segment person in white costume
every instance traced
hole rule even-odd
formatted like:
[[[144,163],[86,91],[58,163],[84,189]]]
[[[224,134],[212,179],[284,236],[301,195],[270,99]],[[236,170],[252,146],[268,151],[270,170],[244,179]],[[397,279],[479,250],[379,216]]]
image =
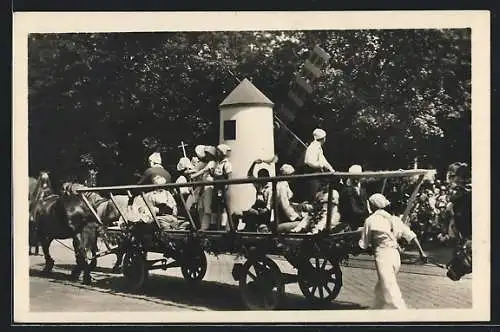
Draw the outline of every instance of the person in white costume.
[[[305,153],[302,168],[302,172],[306,174],[325,172],[334,172],[335,170],[325,157],[323,151],[323,146],[326,141],[326,132],[322,129],[317,128],[313,132],[313,141],[308,146]],[[304,188],[304,197],[301,198],[311,202],[315,199],[316,194],[319,192],[323,182],[319,179],[309,179],[303,184]]]
[[[370,196],[369,203],[373,212],[366,220],[363,227],[361,237],[359,241],[359,246],[363,249],[372,248],[375,258],[378,279],[375,289],[374,309],[385,309],[389,308],[398,309],[406,309],[406,305],[401,293],[397,280],[397,274],[399,271],[401,263],[399,250],[398,239],[403,238],[410,243],[414,242],[418,249],[421,257],[426,262],[427,257],[420,244],[415,234],[404,224],[400,218],[392,215],[384,209],[391,204],[383,195],[378,193]]]

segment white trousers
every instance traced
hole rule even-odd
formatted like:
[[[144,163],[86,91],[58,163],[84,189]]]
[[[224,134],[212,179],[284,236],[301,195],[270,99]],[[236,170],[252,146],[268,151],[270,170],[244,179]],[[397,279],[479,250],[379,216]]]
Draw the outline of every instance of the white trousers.
[[[378,248],[375,254],[376,270],[377,268],[378,280],[375,289],[374,309],[406,309],[406,305],[403,299],[397,280],[397,274],[399,271],[401,265],[400,256],[398,250],[394,248]]]

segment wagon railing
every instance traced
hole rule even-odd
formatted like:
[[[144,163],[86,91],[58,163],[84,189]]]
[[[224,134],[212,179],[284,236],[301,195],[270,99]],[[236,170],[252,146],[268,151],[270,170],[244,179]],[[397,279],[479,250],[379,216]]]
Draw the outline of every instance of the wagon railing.
[[[158,189],[175,190],[180,199],[185,210],[193,231],[195,232],[214,233],[238,232],[233,222],[231,214],[226,204],[225,209],[227,213],[230,229],[218,231],[200,230],[197,226],[190,212],[187,208],[186,203],[179,191],[180,188],[184,187],[207,186],[221,185],[225,193],[225,185],[251,184],[258,183],[272,183],[273,204],[272,209],[274,214],[274,218],[271,222],[271,233],[276,235],[279,223],[278,204],[276,197],[276,186],[278,182],[283,181],[311,180],[322,179],[328,182],[328,200],[327,219],[326,230],[330,229],[331,224],[333,183],[333,178],[377,178],[386,180],[387,178],[408,177],[418,176],[417,182],[403,215],[403,221],[407,220],[413,204],[426,174],[432,170],[425,169],[415,169],[411,170],[385,171],[371,171],[355,173],[341,172],[293,175],[258,178],[248,178],[208,181],[202,181],[183,183],[171,183],[159,185],[129,185],[97,187],[77,189],[83,200],[90,209],[97,220],[102,224],[98,216],[84,195],[85,192],[109,192],[111,200],[116,207],[124,222],[128,222],[125,213],[121,210],[113,196],[113,192],[121,192],[126,191],[130,194],[139,192],[155,222],[159,226],[157,219],[143,193]],[[291,236],[299,236],[304,234],[287,234]],[[243,233],[249,234],[249,232],[241,231]],[[260,232],[259,235],[265,235]]]

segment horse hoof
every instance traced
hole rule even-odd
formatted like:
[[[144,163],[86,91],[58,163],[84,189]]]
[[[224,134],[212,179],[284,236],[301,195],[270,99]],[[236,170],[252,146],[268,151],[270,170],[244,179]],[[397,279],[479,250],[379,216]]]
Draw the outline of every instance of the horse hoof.
[[[54,265],[50,265],[48,266],[46,265],[43,270],[44,273],[48,274],[52,272],[53,266]]]
[[[90,285],[92,280],[91,277],[92,276],[84,276],[83,279],[83,284],[86,285]]]
[[[69,278],[71,281],[75,281],[78,280],[79,277],[81,273],[81,271],[75,270],[73,270],[70,275]]]

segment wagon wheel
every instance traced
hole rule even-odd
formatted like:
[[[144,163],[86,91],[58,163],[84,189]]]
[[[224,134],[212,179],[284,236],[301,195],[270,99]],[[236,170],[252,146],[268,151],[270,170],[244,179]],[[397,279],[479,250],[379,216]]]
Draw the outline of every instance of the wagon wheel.
[[[148,277],[148,268],[146,259],[146,255],[144,252],[136,251],[128,251],[125,255],[123,261],[123,274],[124,274],[127,286],[131,291],[136,291],[140,289],[144,284]]]
[[[181,271],[183,276],[186,281],[191,282],[199,281],[203,279],[206,273],[207,269],[207,260],[206,255],[204,251],[200,249],[200,251],[191,253],[186,255],[183,263],[181,267]]]
[[[298,284],[304,296],[309,300],[313,302],[320,303],[328,302],[334,300],[338,295],[342,286],[342,274],[338,260],[333,260],[329,258],[316,257],[310,259],[305,262],[303,267],[299,268],[298,273]]]
[[[264,257],[263,258],[251,259],[246,261],[241,270],[239,281],[239,286],[244,304],[251,310],[273,310],[277,308],[281,300],[284,296],[285,286],[279,267],[270,258]]]

